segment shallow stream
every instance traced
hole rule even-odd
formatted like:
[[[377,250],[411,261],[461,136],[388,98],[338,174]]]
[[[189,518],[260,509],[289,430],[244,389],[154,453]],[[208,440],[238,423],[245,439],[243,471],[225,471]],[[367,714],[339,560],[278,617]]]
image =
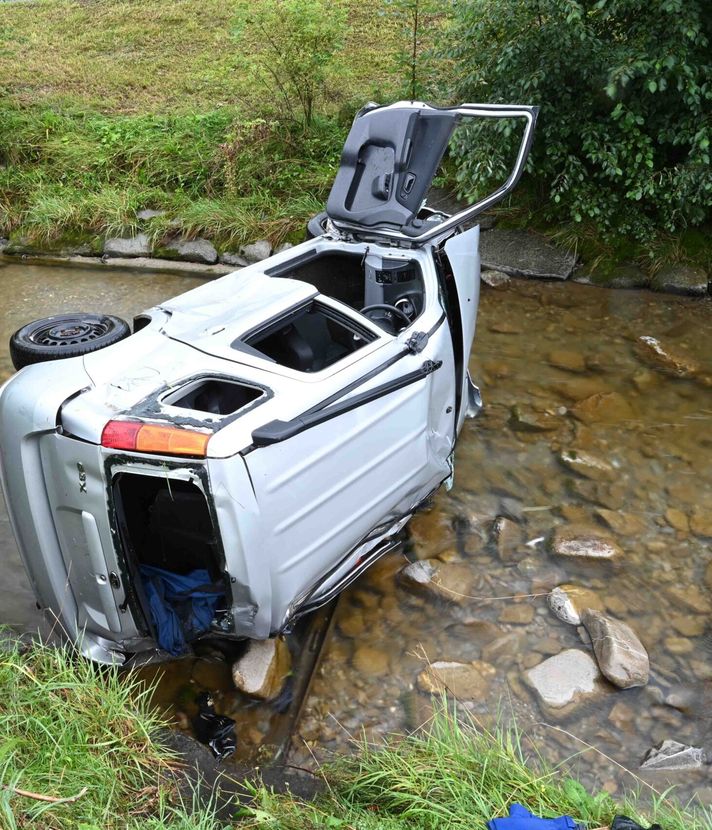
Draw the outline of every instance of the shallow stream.
[[[587,783],[615,791],[636,781],[621,774],[619,764],[636,772],[649,747],[668,738],[712,750],[712,432],[712,306],[711,301],[571,284],[513,281],[501,288],[483,287],[471,372],[481,386],[486,409],[476,421],[467,422],[457,447],[454,489],[438,493],[430,510],[413,519],[405,547],[380,562],[341,598],[335,625],[294,742],[293,762],[304,767],[347,748],[362,732],[370,739],[415,728],[430,717],[429,696],[417,689],[417,677],[431,661],[479,661],[480,681],[460,703],[486,726],[515,718],[525,740],[554,763],[569,758]],[[527,670],[568,648],[592,652],[581,629],[558,620],[547,607],[547,591],[563,582],[594,591],[602,610],[632,626],[650,654],[651,678],[647,687],[622,691],[604,683],[598,696],[562,713],[541,708],[525,677]],[[0,342],[27,320],[66,310],[108,311],[126,317],[203,281],[192,277],[0,264]],[[6,514],[0,509],[0,554],[7,574],[0,585],[0,620],[18,626],[34,625],[34,603],[20,569]],[[554,556],[549,541],[555,527],[567,524],[596,526],[622,549],[613,562],[600,562]],[[397,572],[415,559],[437,559],[454,574],[445,597],[407,587]],[[712,776],[707,768],[673,774],[643,773],[645,780],[662,789],[669,781],[678,785],[680,795],[712,804]],[[695,370],[682,380],[659,367],[635,342],[642,335],[657,337]],[[188,668],[185,661],[168,669],[160,700],[175,714]],[[242,746],[256,747],[269,729],[264,713],[250,715]],[[609,468],[601,475],[562,460],[562,453],[593,454]],[[238,705],[223,667],[212,668],[225,711]],[[506,517],[519,538],[513,546],[495,542],[492,526],[497,517]],[[12,371],[4,345],[0,351],[0,380]]]

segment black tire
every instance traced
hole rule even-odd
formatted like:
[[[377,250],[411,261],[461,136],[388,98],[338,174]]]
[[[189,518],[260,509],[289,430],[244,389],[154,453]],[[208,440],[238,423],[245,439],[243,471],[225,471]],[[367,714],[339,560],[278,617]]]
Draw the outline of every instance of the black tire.
[[[67,313],[37,320],[22,327],[10,337],[10,353],[13,365],[18,370],[28,365],[40,362],[57,360],[86,354],[116,343],[128,336],[131,332],[128,324],[122,319],[116,316],[85,313]]]

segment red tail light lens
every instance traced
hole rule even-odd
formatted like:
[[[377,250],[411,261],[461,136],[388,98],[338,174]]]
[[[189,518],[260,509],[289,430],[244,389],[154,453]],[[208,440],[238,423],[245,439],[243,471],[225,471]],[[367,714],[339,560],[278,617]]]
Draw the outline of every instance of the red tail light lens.
[[[205,457],[210,434],[188,429],[129,421],[110,421],[104,426],[100,443],[105,447],[139,452],[198,457]]]

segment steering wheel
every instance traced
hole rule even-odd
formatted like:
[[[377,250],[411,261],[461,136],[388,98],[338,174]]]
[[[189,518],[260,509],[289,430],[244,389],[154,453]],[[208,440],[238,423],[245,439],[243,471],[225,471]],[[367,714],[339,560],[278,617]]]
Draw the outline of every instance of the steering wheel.
[[[410,318],[399,308],[393,305],[382,303],[365,306],[359,311],[378,325],[386,330],[392,329],[392,333],[397,333],[398,329],[394,318],[398,318],[399,322],[403,323],[403,327],[408,327],[411,323]]]

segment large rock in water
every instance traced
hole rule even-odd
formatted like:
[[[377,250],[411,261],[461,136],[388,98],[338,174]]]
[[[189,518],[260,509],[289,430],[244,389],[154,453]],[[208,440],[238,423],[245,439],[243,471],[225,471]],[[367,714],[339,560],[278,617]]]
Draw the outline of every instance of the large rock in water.
[[[551,611],[558,619],[571,625],[580,625],[582,621],[582,614],[588,609],[603,610],[604,606],[597,594],[589,589],[570,584],[564,584],[554,588],[547,597],[547,603]]]
[[[104,244],[103,251],[104,256],[111,258],[131,258],[146,257],[151,255],[151,247],[148,236],[145,234],[141,233],[131,238],[111,238],[106,240]]]
[[[483,269],[500,271],[511,276],[517,276],[559,279],[566,279],[572,274],[576,261],[576,257],[549,244],[541,237],[523,230],[501,229],[494,229],[482,233],[480,237],[480,254]]]
[[[621,688],[628,688],[647,685],[650,670],[648,653],[631,627],[620,621],[612,619],[593,609],[587,609],[580,617],[591,639],[593,649],[600,669],[604,676],[615,685]]]
[[[422,691],[437,694],[448,692],[461,700],[480,700],[488,693],[493,679],[496,674],[495,668],[490,664],[480,660],[476,660],[469,663],[439,661],[431,664],[427,669],[420,673],[417,679],[418,688]]]
[[[281,637],[259,641],[255,640],[250,641],[247,652],[234,663],[232,670],[233,681],[237,689],[252,697],[263,700],[268,700],[277,696],[281,690],[285,680],[291,669],[291,658],[287,644]]]
[[[567,649],[535,666],[524,674],[525,681],[533,689],[541,703],[550,709],[556,710],[567,709],[567,713],[580,704],[605,693],[600,672],[594,660],[584,651],[577,649]]]
[[[588,525],[571,524],[556,527],[552,535],[550,544],[552,553],[559,556],[601,560],[612,560],[622,555],[622,550],[613,539],[600,528]]]
[[[706,294],[708,290],[708,276],[703,269],[679,263],[664,267],[651,278],[650,287],[654,290],[670,293],[694,295],[700,296]]]

